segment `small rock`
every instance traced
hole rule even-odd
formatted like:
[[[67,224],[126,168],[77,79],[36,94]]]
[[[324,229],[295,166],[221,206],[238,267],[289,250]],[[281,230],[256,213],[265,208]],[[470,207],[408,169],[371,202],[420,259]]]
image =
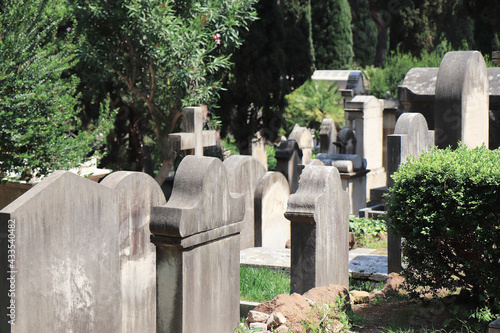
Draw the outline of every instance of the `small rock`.
[[[285,245],[286,250],[287,249],[291,249],[291,239],[288,239]]]
[[[258,328],[262,328],[262,331],[260,332],[267,332],[267,325],[265,323],[255,322],[254,323],[250,323],[249,328],[252,329]]]
[[[285,324],[286,320],[285,316],[280,312],[273,312],[270,316],[266,323],[267,325],[267,329],[273,329],[282,325]]]
[[[289,332],[289,328],[285,325],[282,325],[278,327],[272,332],[279,333],[287,333]]]
[[[352,299],[354,304],[356,304],[369,303],[370,301],[370,293],[369,293],[365,291],[359,291],[353,290],[355,291],[350,291],[349,293]]]
[[[388,294],[394,292],[398,292],[403,282],[404,282],[404,278],[397,273],[394,273],[394,272],[389,274],[384,287],[381,291],[385,294]]]
[[[382,291],[376,289],[371,292],[370,292],[369,296],[370,302],[377,298],[383,298],[384,294]]]
[[[271,315],[258,311],[252,310],[248,312],[247,320],[249,323],[253,323],[257,322],[266,323],[268,320],[270,316]]]

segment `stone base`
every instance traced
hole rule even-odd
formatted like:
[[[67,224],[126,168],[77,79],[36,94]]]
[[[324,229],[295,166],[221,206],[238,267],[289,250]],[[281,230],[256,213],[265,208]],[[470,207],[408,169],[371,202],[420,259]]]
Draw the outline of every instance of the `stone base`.
[[[386,179],[387,177],[385,169],[382,167],[374,169],[370,169],[370,171],[366,176],[366,194],[370,193],[370,190],[373,189],[386,186]]]

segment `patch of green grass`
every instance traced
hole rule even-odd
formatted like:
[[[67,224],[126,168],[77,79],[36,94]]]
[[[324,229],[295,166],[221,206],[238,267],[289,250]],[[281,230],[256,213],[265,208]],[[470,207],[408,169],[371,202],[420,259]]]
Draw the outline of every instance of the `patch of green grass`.
[[[350,278],[349,281],[349,290],[358,290],[363,291],[370,292],[376,289],[378,290],[382,290],[385,286],[385,282],[377,282],[368,280],[354,279]]]
[[[270,300],[280,294],[290,294],[290,275],[280,271],[275,271],[265,267],[257,268],[244,266],[240,266],[240,299],[248,301],[262,302]]]

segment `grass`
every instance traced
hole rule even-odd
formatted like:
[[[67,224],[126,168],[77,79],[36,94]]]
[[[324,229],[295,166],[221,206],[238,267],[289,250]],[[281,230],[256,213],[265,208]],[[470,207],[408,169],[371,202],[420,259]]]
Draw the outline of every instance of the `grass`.
[[[244,266],[240,266],[240,299],[248,301],[262,302],[270,300],[280,294],[289,294],[290,286],[290,275],[280,271],[275,271],[265,267],[257,268]]]

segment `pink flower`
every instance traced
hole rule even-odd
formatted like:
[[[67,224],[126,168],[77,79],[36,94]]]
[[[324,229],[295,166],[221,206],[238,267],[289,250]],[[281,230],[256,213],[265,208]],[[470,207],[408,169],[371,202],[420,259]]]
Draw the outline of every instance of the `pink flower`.
[[[213,38],[213,39],[216,44],[220,45],[221,43],[221,35],[218,33],[217,33],[211,37]]]
[[[68,33],[71,32],[72,28],[71,27],[67,27],[66,30]]]

